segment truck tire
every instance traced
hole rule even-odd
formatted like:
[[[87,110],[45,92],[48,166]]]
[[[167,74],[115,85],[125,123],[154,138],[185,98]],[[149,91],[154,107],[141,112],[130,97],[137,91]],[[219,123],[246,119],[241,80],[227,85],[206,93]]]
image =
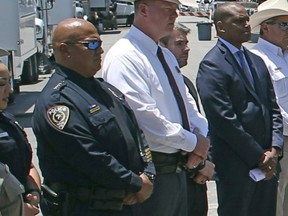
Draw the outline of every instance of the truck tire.
[[[32,55],[28,60],[24,61],[23,69],[21,77],[21,84],[31,84],[38,80],[38,71],[37,60],[36,55]]]
[[[33,81],[36,82],[38,81],[39,77],[38,68],[39,70],[38,65],[38,60],[37,56],[38,58],[37,54],[35,54],[31,57],[33,60],[32,59],[33,69],[34,67],[33,72]]]

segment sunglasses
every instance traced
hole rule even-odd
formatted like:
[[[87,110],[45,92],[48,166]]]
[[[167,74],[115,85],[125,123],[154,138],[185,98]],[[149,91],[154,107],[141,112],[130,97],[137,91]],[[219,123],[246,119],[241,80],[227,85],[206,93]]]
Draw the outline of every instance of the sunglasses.
[[[96,50],[101,46],[102,42],[101,40],[88,40],[86,41],[70,42],[64,42],[67,44],[83,44],[87,49],[92,50]]]
[[[278,23],[266,23],[271,25],[278,24],[279,28],[284,31],[287,30],[288,30],[288,22],[282,22]]]

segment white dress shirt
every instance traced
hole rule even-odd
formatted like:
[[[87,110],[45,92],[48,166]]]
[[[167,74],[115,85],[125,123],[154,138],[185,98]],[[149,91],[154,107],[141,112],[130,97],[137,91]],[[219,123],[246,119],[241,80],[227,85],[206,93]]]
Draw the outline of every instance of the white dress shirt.
[[[258,43],[250,51],[261,57],[264,61],[269,71],[272,81],[274,89],[276,96],[277,102],[280,108],[283,119],[284,131],[283,133],[286,137],[288,134],[288,53],[287,51],[283,53],[281,48],[259,37]]]
[[[108,52],[104,60],[102,71],[103,78],[124,93],[129,104],[134,111],[140,127],[143,130],[151,150],[166,153],[173,153],[177,152],[181,149],[190,152],[194,150],[197,142],[197,137],[189,131],[183,129],[181,115],[177,103],[162,65],[157,56],[158,45],[149,37],[134,26],[133,25],[126,36],[118,41]],[[174,55],[167,48],[162,48],[166,60],[172,72],[181,93],[185,104],[190,125],[191,131],[196,127],[199,128],[201,134],[206,136],[208,131],[207,120],[197,111],[197,107],[195,101],[189,93],[184,83],[182,74],[180,73],[177,61]]]

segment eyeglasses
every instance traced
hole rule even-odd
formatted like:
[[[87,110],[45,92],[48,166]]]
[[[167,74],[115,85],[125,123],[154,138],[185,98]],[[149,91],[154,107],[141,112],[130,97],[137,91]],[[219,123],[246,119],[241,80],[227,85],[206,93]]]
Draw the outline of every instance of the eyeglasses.
[[[102,42],[101,40],[88,40],[86,41],[70,42],[64,42],[67,44],[83,44],[87,49],[92,50],[96,50],[101,46]]]
[[[278,23],[266,23],[271,25],[278,24],[279,28],[283,31],[284,31],[288,30],[288,22],[282,22]]]

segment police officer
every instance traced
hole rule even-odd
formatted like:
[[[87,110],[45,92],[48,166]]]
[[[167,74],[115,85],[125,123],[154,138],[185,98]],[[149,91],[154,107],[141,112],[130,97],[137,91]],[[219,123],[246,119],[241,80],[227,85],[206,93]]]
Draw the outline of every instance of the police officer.
[[[4,63],[0,62],[0,162],[7,165],[6,168],[2,168],[1,178],[0,182],[7,193],[3,194],[1,188],[0,201],[0,211],[3,216],[8,215],[22,215],[23,213],[19,214],[15,214],[16,209],[20,210],[22,204],[25,216],[31,216],[39,213],[39,209],[38,205],[40,201],[41,192],[40,191],[40,178],[38,173],[34,166],[31,162],[32,158],[32,152],[31,147],[27,140],[25,132],[12,115],[4,111],[7,107],[9,97],[9,93],[11,93],[11,87],[9,83],[9,72]],[[5,183],[5,179],[10,176],[8,169],[8,165],[11,172],[23,186],[22,190],[19,184],[13,188]],[[24,205],[23,205],[20,199],[13,200],[18,202],[18,207],[13,208],[7,208],[10,202],[19,195],[19,193],[23,195]],[[13,184],[12,178],[8,183]],[[8,205],[5,206],[4,203]],[[3,49],[0,54],[3,52]]]
[[[22,193],[24,193],[24,188],[22,184],[10,173],[8,166],[2,163],[0,163],[0,216],[12,215],[17,216],[22,216],[24,215],[23,208],[23,200]]]
[[[103,51],[100,38],[95,28],[90,22],[80,19],[71,18],[60,22],[54,32],[52,41],[57,67],[36,103],[33,118],[33,127],[38,143],[38,151],[39,163],[44,179],[45,196],[48,203],[55,203],[59,205],[49,206],[50,212],[56,209],[51,215],[123,215],[128,216],[133,214],[133,204],[145,201],[152,193],[155,171],[148,148],[142,133],[139,129],[132,112],[126,103],[122,94],[115,88],[102,80],[93,77],[101,67],[101,55]]]

